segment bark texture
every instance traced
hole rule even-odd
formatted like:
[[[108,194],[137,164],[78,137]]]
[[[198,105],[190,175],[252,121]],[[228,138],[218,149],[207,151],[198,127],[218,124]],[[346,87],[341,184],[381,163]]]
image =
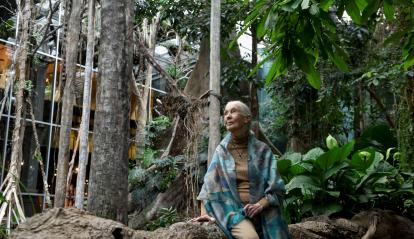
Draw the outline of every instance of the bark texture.
[[[125,223],[127,222],[128,174],[128,151],[130,99],[130,78],[132,74],[132,2],[128,0],[113,1],[109,0],[102,0],[101,5],[101,21],[100,69],[100,82],[98,83],[97,98],[94,126],[94,136],[88,199],[88,210],[99,216],[116,220]]]
[[[210,163],[214,152],[221,139],[220,132],[220,101],[218,97],[220,94],[220,24],[221,20],[220,16],[221,8],[221,0],[213,0],[211,3],[211,12],[210,35],[210,88],[211,92],[210,95],[209,118],[209,135],[208,158],[208,163]]]
[[[75,81],[76,73],[76,63],[81,23],[81,12],[82,0],[71,0],[71,6],[68,18],[68,31],[66,37],[66,50],[65,65],[66,81],[64,87],[62,99],[62,103],[61,124],[59,136],[59,147],[55,193],[54,207],[63,207],[65,201],[66,183],[68,172],[68,166],[70,154],[69,146],[73,115],[74,95],[74,86],[73,82]]]
[[[86,65],[84,83],[83,99],[82,114],[82,118],[80,130],[80,138],[79,161],[79,171],[77,177],[75,200],[75,206],[82,210],[84,201],[85,181],[87,168],[88,158],[88,151],[90,115],[91,92],[92,74],[93,63],[94,47],[94,29],[95,7],[95,0],[89,0],[88,7],[88,29],[87,44],[86,61]]]

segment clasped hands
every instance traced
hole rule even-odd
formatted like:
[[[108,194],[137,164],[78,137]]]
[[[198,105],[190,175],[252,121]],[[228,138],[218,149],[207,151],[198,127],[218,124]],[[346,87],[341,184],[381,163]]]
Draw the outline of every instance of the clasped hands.
[[[260,203],[257,203],[253,204],[246,204],[243,209],[244,209],[245,212],[247,217],[252,218],[257,215],[261,213],[263,211],[263,207]],[[207,213],[196,218],[191,219],[190,222],[215,222],[215,218],[208,215]]]

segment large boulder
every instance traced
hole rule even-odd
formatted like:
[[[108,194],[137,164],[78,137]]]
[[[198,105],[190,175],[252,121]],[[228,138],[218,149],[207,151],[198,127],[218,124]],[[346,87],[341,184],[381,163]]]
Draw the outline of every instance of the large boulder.
[[[178,238],[183,239],[225,239],[226,237],[216,225],[212,224],[199,224],[184,222],[175,223],[167,228],[160,228],[153,232],[134,230],[118,222],[102,218],[95,216],[90,213],[73,208],[67,209],[58,208],[49,210],[41,214],[37,214],[18,226],[8,238],[31,239],[76,239],[96,239],[100,238],[129,239],[174,239]],[[391,239],[395,238],[402,239],[410,239],[414,238],[414,223],[407,218],[399,216],[392,212],[376,209],[374,209],[357,214],[352,220],[342,219],[331,219],[325,216],[310,218],[300,223],[289,225],[289,230],[293,239],[339,239],[343,238],[350,239]]]
[[[145,231],[137,231],[129,228],[123,224],[115,221],[98,217],[88,212],[72,208],[65,209],[59,208],[55,208],[29,218],[25,223],[20,224],[12,233],[9,238],[14,239],[103,239],[101,238],[110,239],[151,239],[153,238],[172,239],[180,238],[184,239],[188,238],[199,239],[225,239],[225,236],[217,226],[213,224],[198,224],[182,222],[177,223],[167,228],[161,228],[153,232]]]

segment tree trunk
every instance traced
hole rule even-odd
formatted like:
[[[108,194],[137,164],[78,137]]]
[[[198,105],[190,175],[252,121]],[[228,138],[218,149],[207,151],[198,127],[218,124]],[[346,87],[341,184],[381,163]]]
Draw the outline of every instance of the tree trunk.
[[[27,57],[29,45],[29,39],[31,31],[30,25],[32,12],[31,11],[32,5],[30,0],[21,1],[17,1],[18,9],[18,14],[22,20],[17,22],[17,25],[21,25],[19,44],[14,55],[18,58],[13,57],[18,66],[17,70],[19,74],[16,79],[15,112],[15,123],[12,135],[12,146],[11,159],[8,173],[5,178],[3,183],[0,188],[3,198],[0,209],[0,222],[2,222],[5,215],[7,215],[7,232],[10,232],[10,230],[13,214],[16,222],[18,223],[25,220],[25,216],[21,206],[20,198],[17,194],[19,191],[19,185],[22,157],[22,147],[25,128],[23,119],[24,111],[24,92],[25,82],[27,78]]]
[[[62,207],[64,206],[66,190],[66,182],[68,171],[69,154],[70,154],[69,148],[70,134],[72,125],[74,98],[74,87],[73,82],[76,76],[76,63],[81,21],[81,7],[83,2],[80,0],[72,0],[69,15],[68,30],[66,40],[66,55],[65,64],[66,80],[63,92],[62,103],[61,126],[59,136],[59,148],[57,168],[57,175],[55,191],[55,196],[54,207]]]
[[[210,163],[214,152],[216,148],[220,141],[220,101],[218,97],[220,94],[220,20],[221,22],[220,16],[221,0],[213,0],[211,3],[211,13],[210,36],[210,88],[211,92],[210,94],[209,117],[209,140],[208,159],[208,163]]]
[[[82,116],[80,131],[79,165],[79,171],[77,177],[76,187],[75,202],[75,207],[81,209],[83,208],[84,198],[86,172],[88,160],[88,146],[89,130],[90,112],[91,92],[92,70],[93,66],[94,44],[94,36],[95,0],[89,0],[88,7],[88,26],[87,45],[86,60],[86,64],[83,95]]]
[[[142,98],[138,101],[138,113],[136,139],[137,149],[137,158],[141,158],[143,155],[145,147],[145,141],[146,135],[145,128],[147,121],[147,119],[151,120],[151,108],[148,102],[151,102],[151,92],[152,80],[153,66],[147,62],[146,66],[146,70],[145,86],[143,90]],[[139,41],[144,41],[148,49],[148,53],[152,56],[154,56],[155,50],[157,32],[158,32],[160,18],[160,14],[159,12],[153,20],[152,20],[151,24],[147,24],[147,19],[144,20],[140,34]]]
[[[209,64],[210,66],[209,57],[210,52],[209,41],[208,37],[201,40],[198,60],[195,66],[185,87],[184,92],[191,97],[198,98],[208,90],[209,90],[209,82],[207,78],[209,75]]]
[[[128,152],[130,97],[130,78],[132,74],[132,4],[131,0],[120,0],[116,1],[105,0],[101,2],[101,23],[100,68],[100,80],[97,92],[97,100],[94,127],[94,145],[91,163],[90,179],[88,199],[88,209],[97,215],[106,218],[115,219],[123,223],[127,223],[128,173]]]
[[[250,101],[250,107],[252,115],[252,120],[253,122],[251,128],[257,138],[259,135],[260,128],[259,121],[259,108],[257,90],[257,83],[256,85],[257,77],[257,73],[253,78],[250,83],[249,89]],[[252,36],[252,62],[251,67],[252,69],[256,66],[258,61],[257,50],[257,43],[256,28],[257,30],[256,24],[253,24],[251,28]]]

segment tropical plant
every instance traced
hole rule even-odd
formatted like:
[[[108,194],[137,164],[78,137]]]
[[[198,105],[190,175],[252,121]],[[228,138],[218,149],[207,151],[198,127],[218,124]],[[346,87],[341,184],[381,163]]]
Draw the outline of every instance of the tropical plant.
[[[160,216],[156,219],[147,224],[146,229],[150,231],[153,231],[161,227],[166,227],[178,221],[178,219],[177,210],[171,207],[169,208],[162,208],[160,214]]]
[[[384,16],[390,21],[394,21],[397,13],[408,23],[403,25],[389,38],[389,42],[404,39],[402,52],[404,63],[404,68],[407,69],[414,64],[414,43],[413,24],[414,18],[411,14],[414,8],[410,0],[385,1],[375,0],[349,0],[345,1],[319,0],[314,1],[304,0],[290,0],[282,1],[260,0],[255,2],[254,7],[245,20],[243,29],[240,35],[252,25],[258,24],[256,34],[258,38],[268,42],[266,58],[261,62],[263,63],[271,59],[275,60],[266,79],[268,83],[284,73],[294,64],[302,70],[310,84],[315,88],[319,88],[321,84],[321,78],[316,66],[320,58],[328,59],[342,71],[348,72],[348,54],[343,49],[337,31],[336,21],[343,21],[345,10],[351,21],[358,25],[367,25],[378,20],[379,16]]]
[[[341,213],[347,215],[353,215],[361,210],[376,207],[392,209],[409,216],[413,217],[414,208],[411,200],[414,195],[413,180],[409,173],[402,172],[392,164],[399,159],[388,152],[387,157],[372,148],[367,148],[352,152],[356,141],[351,141],[341,147],[331,135],[326,138],[327,151],[316,147],[303,155],[299,153],[286,153],[278,162],[278,169],[286,183],[287,194],[285,202],[286,206],[285,215],[290,222],[300,221],[303,217],[327,214]]]

